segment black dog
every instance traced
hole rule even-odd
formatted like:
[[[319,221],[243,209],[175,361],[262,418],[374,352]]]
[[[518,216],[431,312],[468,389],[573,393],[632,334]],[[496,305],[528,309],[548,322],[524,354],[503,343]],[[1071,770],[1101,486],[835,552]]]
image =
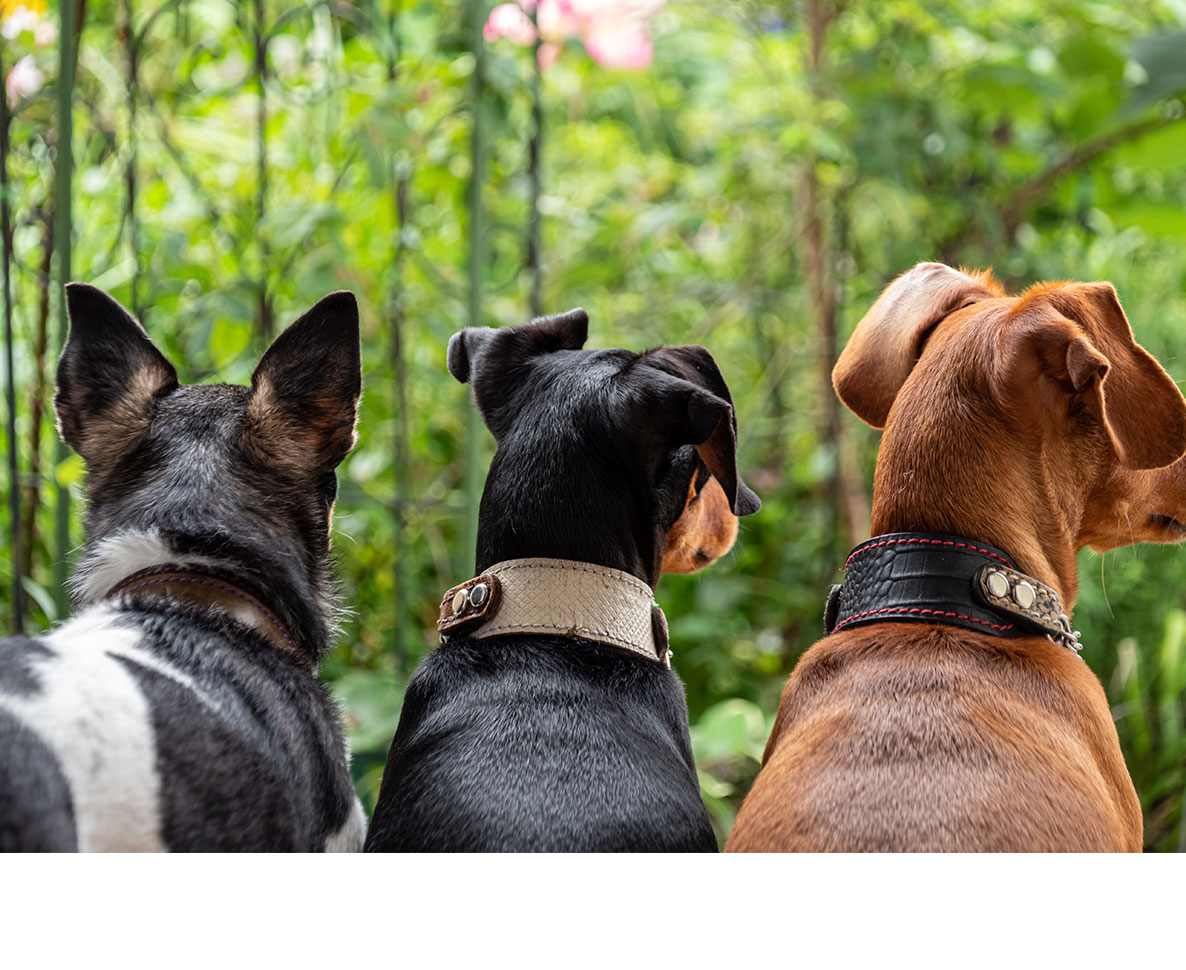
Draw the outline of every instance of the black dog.
[[[88,471],[87,545],[73,583],[80,614],[43,637],[0,639],[0,850],[358,850],[366,820],[353,790],[340,715],[314,670],[330,642],[333,610],[327,558],[336,466],[351,448],[361,383],[357,307],[349,292],[329,295],[278,337],[256,368],[251,387],[179,385],[174,368],[118,303],[93,286],[72,283],[66,292],[72,328],[58,368],[57,411],[61,435],[86,460]]]
[[[588,318],[580,309],[511,329],[464,329],[449,342],[448,367],[457,380],[471,382],[477,405],[498,444],[480,506],[477,567],[489,574],[447,593],[441,618],[450,638],[420,665],[408,687],[367,842],[367,850],[716,851],[713,830],[700,798],[682,684],[666,664],[666,628],[651,596],[661,572],[700,569],[727,551],[736,537],[737,516],[755,512],[761,503],[735,474],[736,429],[730,394],[710,354],[701,347],[664,348],[639,355],[622,349],[583,351]],[[497,596],[529,596],[536,588],[501,586],[523,562],[547,591],[543,599],[561,598],[569,576],[586,593],[621,592],[646,627],[627,650],[633,634],[590,639],[586,621],[521,618],[521,628],[559,630],[560,634],[461,635],[469,614],[502,615]],[[588,603],[559,605],[587,616]],[[556,588],[541,570],[552,570],[564,580]],[[556,604],[536,602],[527,609],[548,611]]]

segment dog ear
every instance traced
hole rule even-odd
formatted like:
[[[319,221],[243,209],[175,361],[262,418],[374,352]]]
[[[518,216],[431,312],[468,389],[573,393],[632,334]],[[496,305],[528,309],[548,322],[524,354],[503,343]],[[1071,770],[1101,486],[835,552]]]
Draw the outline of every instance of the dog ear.
[[[467,328],[454,334],[448,343],[447,364],[450,373],[461,383],[469,382],[475,365],[495,340],[499,341],[497,352],[505,358],[503,364],[505,368],[538,355],[566,349],[573,350],[581,349],[588,337],[588,316],[582,308],[575,308],[564,313],[538,318],[527,324],[509,328]]]
[[[876,428],[884,427],[893,401],[919,358],[927,337],[936,325],[952,312],[968,304],[1001,295],[988,272],[972,276],[939,263],[920,263],[890,283],[857,325],[832,372],[833,387],[845,405],[867,423]]]
[[[652,351],[641,359],[664,373],[669,379],[661,388],[667,406],[674,409],[676,444],[693,444],[709,471],[721,486],[735,516],[745,516],[757,512],[761,506],[760,498],[739,478],[736,465],[737,433],[736,420],[730,392],[710,352],[702,346],[691,345],[679,347],[665,347]]]
[[[108,461],[130,452],[149,427],[152,401],[178,387],[175,367],[161,354],[143,329],[120,304],[100,289],[85,283],[71,283],[66,285],[66,301],[70,323],[69,334],[58,364],[55,406],[59,431],[63,439],[90,464],[96,460]]]
[[[1121,464],[1132,469],[1147,469],[1168,466],[1186,453],[1186,402],[1175,383],[1154,357],[1137,344],[1113,284],[1107,282],[1067,284],[1047,291],[1043,294],[1060,314],[1078,325],[1063,337],[1064,359],[1056,363],[1055,378],[1064,378],[1075,392],[1089,394]]]
[[[340,291],[326,296],[277,337],[255,368],[245,421],[245,433],[248,443],[268,461],[288,470],[291,475],[321,475],[333,470],[354,446],[358,402],[361,392],[360,336],[357,304],[352,292]]]

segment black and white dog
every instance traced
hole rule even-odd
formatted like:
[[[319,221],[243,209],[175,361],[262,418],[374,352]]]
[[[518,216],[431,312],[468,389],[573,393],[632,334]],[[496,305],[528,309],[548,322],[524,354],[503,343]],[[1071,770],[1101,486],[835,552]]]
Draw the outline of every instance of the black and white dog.
[[[352,786],[340,713],[315,671],[330,642],[334,614],[328,556],[336,467],[352,447],[361,379],[357,306],[352,295],[341,291],[325,298],[277,337],[253,373],[252,386],[180,386],[174,368],[120,305],[92,285],[71,284],[66,292],[72,328],[59,365],[56,407],[61,436],[85,459],[88,475],[87,543],[72,586],[79,613],[43,637],[0,639],[0,850],[358,850],[364,837],[365,816]]]
[[[456,379],[472,384],[476,404],[498,444],[481,500],[477,542],[478,577],[444,594],[440,626],[449,638],[421,663],[408,686],[366,846],[368,851],[716,851],[717,843],[701,797],[691,748],[684,688],[668,662],[665,621],[652,598],[661,573],[698,571],[728,551],[738,534],[738,516],[756,512],[761,504],[736,472],[736,425],[730,393],[709,351],[697,346],[665,347],[641,354],[619,349],[584,350],[588,317],[577,309],[515,328],[462,330],[450,340],[447,366]]]

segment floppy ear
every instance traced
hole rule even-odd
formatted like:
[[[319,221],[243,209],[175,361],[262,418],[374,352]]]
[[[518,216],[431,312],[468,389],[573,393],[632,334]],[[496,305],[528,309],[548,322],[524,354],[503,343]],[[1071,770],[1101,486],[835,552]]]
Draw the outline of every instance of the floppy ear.
[[[734,515],[741,516],[757,513],[761,506],[760,498],[740,479],[736,466],[737,428],[730,392],[710,352],[702,346],[691,345],[679,347],[663,347],[649,353],[642,360],[664,372],[669,379],[662,387],[662,393],[674,411],[676,444],[693,444],[709,471],[722,488]]]
[[[581,349],[588,337],[588,316],[582,308],[575,308],[564,313],[538,318],[527,324],[510,328],[467,328],[454,334],[448,344],[447,365],[450,372],[459,382],[466,383],[470,380],[477,362],[497,340],[497,353],[505,357],[504,368],[537,355],[565,349],[574,350]]]
[[[995,284],[987,272],[971,276],[939,263],[919,263],[890,284],[858,324],[838,359],[832,374],[833,386],[845,405],[867,423],[879,429],[884,426],[895,397],[912,370],[932,329],[949,314],[967,304],[998,295],[994,290]]]
[[[283,468],[291,475],[322,475],[333,470],[353,447],[361,380],[359,320],[356,299],[348,290],[329,294],[280,334],[262,357],[253,374],[244,427],[246,443],[265,460]]]
[[[1078,324],[1065,343],[1065,377],[1075,392],[1089,394],[1121,464],[1131,469],[1149,469],[1169,465],[1186,453],[1186,402],[1177,386],[1153,356],[1136,343],[1113,284],[1107,282],[1067,284],[1044,294],[1059,313]]]
[[[129,452],[148,429],[154,400],[178,387],[175,367],[156,348],[142,328],[119,303],[99,289],[86,283],[71,283],[66,286],[66,300],[70,323],[69,335],[58,364],[55,404],[58,426],[62,438],[88,462],[113,460]]]

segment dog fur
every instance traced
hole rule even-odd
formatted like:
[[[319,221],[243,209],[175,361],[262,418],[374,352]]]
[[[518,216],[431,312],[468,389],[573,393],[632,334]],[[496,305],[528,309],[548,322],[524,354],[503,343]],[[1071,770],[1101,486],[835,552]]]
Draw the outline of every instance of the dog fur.
[[[965,536],[1010,552],[1022,570],[1058,591],[1068,614],[1077,592],[1075,554],[1086,545],[1101,551],[1139,541],[1177,542],[1186,534],[1186,403],[1159,364],[1137,344],[1111,283],[1048,283],[1011,298],[990,276],[924,262],[894,281],[859,324],[833,371],[836,392],[857,415],[884,431],[875,476],[871,533],[924,532]],[[726,847],[731,851],[1140,851],[1143,833],[1140,809],[1100,682],[1078,657],[1042,636],[1002,639],[952,625],[884,623],[839,632],[818,642],[801,659],[786,686],[758,779],[740,811]]]
[[[180,385],[172,366],[120,305],[95,287],[75,283],[66,288],[72,329],[59,365],[56,407],[61,435],[87,463],[86,547],[72,583],[78,614],[42,637],[0,639],[0,850],[82,850],[358,850],[366,819],[354,793],[339,712],[314,670],[331,642],[334,608],[328,563],[329,521],[336,492],[335,467],[351,448],[361,383],[357,308],[353,296],[343,292],[325,298],[277,338],[253,374],[252,387]],[[279,647],[235,614],[145,591],[106,596],[122,579],[149,567],[216,572],[268,605],[292,635],[291,649]]]
[[[408,687],[367,842],[368,851],[716,851],[715,836],[700,797],[682,683],[664,664],[616,647],[577,638],[509,634],[483,639],[453,637],[422,661]],[[709,352],[700,347],[661,348],[641,355],[623,350],[583,350],[588,318],[579,310],[502,330],[467,329],[451,338],[448,357],[450,372],[473,387],[475,401],[498,444],[481,501],[476,562],[478,572],[499,561],[531,556],[576,560],[624,570],[656,587],[662,567],[691,572],[727,553],[737,534],[736,516],[755,512],[760,502],[736,475],[736,426],[728,390]]]

